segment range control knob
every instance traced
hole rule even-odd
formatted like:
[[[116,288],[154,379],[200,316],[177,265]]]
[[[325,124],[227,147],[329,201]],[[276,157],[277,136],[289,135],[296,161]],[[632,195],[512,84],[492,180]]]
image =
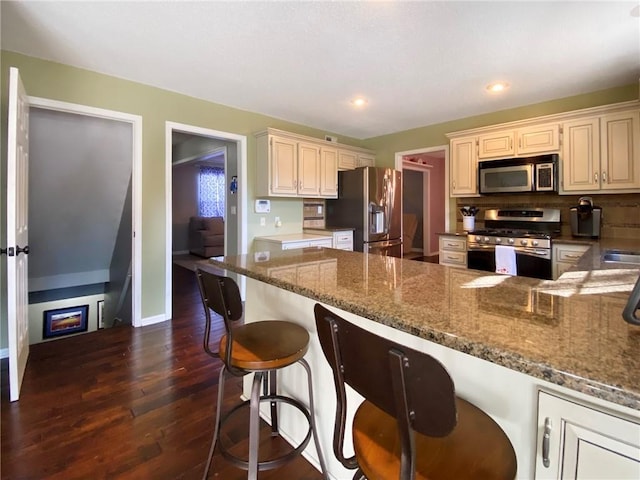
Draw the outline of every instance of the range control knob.
[[[514,244],[514,239],[510,238],[509,240],[508,238],[508,243],[510,244]]]
[[[521,245],[526,246],[528,242],[527,241],[526,239],[521,239],[520,242]]]
[[[495,238],[495,243],[498,244],[502,243],[502,239],[500,238]]]
[[[488,243],[490,240],[490,238],[488,237],[484,237],[484,242]]]
[[[532,243],[533,246],[538,246],[539,244],[540,243],[536,240],[533,240]]]

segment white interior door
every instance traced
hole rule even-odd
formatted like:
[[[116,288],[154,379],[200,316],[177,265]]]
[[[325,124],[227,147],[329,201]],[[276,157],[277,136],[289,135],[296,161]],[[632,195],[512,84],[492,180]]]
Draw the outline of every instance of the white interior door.
[[[7,175],[7,295],[9,362],[10,401],[18,400],[29,351],[28,318],[28,137],[29,104],[27,96],[19,76],[18,68],[11,68],[9,76]]]

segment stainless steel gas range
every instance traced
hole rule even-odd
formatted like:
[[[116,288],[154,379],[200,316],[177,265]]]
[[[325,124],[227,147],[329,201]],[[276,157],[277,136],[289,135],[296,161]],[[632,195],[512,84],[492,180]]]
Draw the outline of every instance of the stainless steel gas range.
[[[491,209],[485,211],[484,220],[485,229],[470,232],[467,237],[467,250],[468,268],[486,271],[496,271],[495,250],[496,245],[505,245],[513,248],[515,255],[515,261],[517,268],[517,275],[543,279],[552,279],[552,254],[551,250],[552,238],[560,234],[560,209]]]

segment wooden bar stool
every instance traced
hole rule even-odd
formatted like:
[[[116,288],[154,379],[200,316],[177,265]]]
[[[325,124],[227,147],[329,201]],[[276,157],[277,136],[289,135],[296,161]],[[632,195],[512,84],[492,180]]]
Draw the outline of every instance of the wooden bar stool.
[[[357,469],[354,479],[401,480],[464,480],[495,479],[514,480],[518,464],[513,447],[503,430],[485,413],[467,401],[456,397],[453,382],[447,371],[437,360],[425,353],[414,350],[367,331],[334,314],[317,303],[314,309],[318,333],[324,354],[333,371],[337,398],[337,407],[333,446],[336,457],[346,468]],[[365,398],[355,413],[352,428],[354,456],[349,458],[344,457],[344,445],[346,414],[345,384],[349,385]]]
[[[326,470],[315,425],[311,370],[303,357],[308,349],[309,335],[305,328],[291,322],[272,320],[242,324],[243,308],[238,286],[233,279],[197,269],[196,274],[205,312],[206,322],[204,340],[204,349],[211,356],[222,360],[218,384],[218,395],[214,433],[203,478],[207,478],[222,425],[244,407],[249,407],[249,452],[248,459],[238,457],[226,449],[223,443],[219,442],[221,454],[234,465],[248,471],[248,479],[255,480],[259,471],[267,470],[278,467],[292,459],[303,451],[313,436],[322,472],[326,480]],[[287,453],[277,458],[262,460],[258,459],[259,435],[259,410],[261,401],[270,403],[271,437],[278,437],[277,403],[285,404],[293,407],[302,413],[308,422],[309,428],[303,441]],[[307,373],[309,401],[309,410],[298,400],[277,394],[277,370],[295,364],[300,363]],[[253,379],[250,400],[242,402],[221,416],[221,410],[226,372],[241,377],[253,373]],[[211,309],[223,318],[226,332],[220,340],[217,351],[213,351],[210,346],[211,320]]]

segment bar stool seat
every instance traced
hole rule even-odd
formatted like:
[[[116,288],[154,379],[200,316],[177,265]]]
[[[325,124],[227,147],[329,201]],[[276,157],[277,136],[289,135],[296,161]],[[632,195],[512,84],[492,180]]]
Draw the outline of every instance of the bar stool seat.
[[[226,422],[240,412],[249,409],[249,458],[240,458],[219,442],[220,453],[236,467],[247,470],[247,479],[257,480],[258,472],[279,467],[301,453],[313,437],[323,478],[328,478],[315,426],[312,380],[310,368],[304,358],[309,346],[309,334],[306,329],[292,322],[281,320],[265,320],[242,324],[243,308],[238,286],[233,279],[197,269],[196,274],[206,317],[204,341],[205,352],[223,362],[219,375],[217,404],[214,431],[203,478],[207,479],[221,430]],[[260,405],[263,401],[270,404],[271,437],[279,437],[278,424],[278,404],[284,404],[297,409],[309,423],[307,433],[301,442],[279,457],[259,460],[259,441]],[[301,365],[306,370],[309,401],[309,409],[297,399],[277,394],[277,371],[295,364]],[[227,373],[240,377],[253,374],[250,399],[237,404],[223,415],[222,406],[224,395],[225,377]],[[210,309],[223,317],[225,331],[219,342],[217,352],[209,348],[212,322]]]

